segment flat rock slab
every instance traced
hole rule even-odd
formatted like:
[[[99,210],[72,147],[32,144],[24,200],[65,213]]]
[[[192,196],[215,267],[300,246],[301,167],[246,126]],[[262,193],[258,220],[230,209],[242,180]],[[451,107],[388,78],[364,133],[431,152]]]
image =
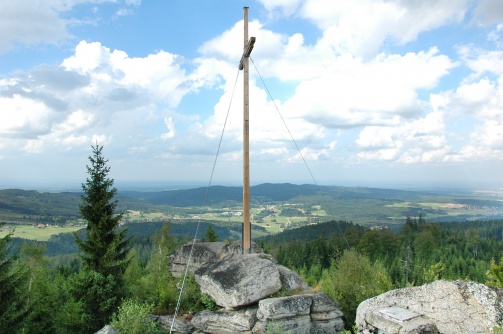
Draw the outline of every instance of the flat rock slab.
[[[172,331],[169,333],[177,334],[181,334],[192,333],[194,330],[194,326],[191,325],[190,317],[179,316],[177,319],[176,317],[173,323],[173,315],[166,315],[162,316],[156,315],[150,315],[151,319],[161,325],[161,327],[168,331]],[[170,327],[173,325],[173,328]]]
[[[195,271],[195,278],[200,287],[202,292],[207,294],[214,300],[217,305],[230,309],[255,303],[264,298],[281,290],[281,280],[279,271],[276,266],[267,256],[260,254],[246,254],[244,255],[235,255],[231,257],[226,257],[225,260],[216,261],[205,264]]]
[[[380,314],[393,320],[400,322],[408,321],[417,317],[421,317],[421,314],[416,313],[406,309],[400,308],[402,307],[392,306],[394,307],[389,307],[378,311]]]
[[[256,315],[257,307],[234,311],[221,310],[217,311],[203,311],[195,315],[192,321],[192,325],[199,330],[205,333],[225,334],[246,333],[250,333],[256,322]]]
[[[290,317],[298,315],[309,315],[312,303],[312,298],[308,295],[298,295],[296,296],[273,298],[266,299],[259,301],[259,308],[257,314],[257,318],[260,320],[273,320]]]
[[[257,313],[257,322],[252,331],[255,334],[274,333],[278,332],[296,334],[314,333],[318,334],[329,333],[334,334],[341,333],[344,328],[344,323],[342,319],[342,312],[338,309],[338,304],[325,294],[319,293],[315,294],[306,294],[283,297],[265,299],[260,301]]]

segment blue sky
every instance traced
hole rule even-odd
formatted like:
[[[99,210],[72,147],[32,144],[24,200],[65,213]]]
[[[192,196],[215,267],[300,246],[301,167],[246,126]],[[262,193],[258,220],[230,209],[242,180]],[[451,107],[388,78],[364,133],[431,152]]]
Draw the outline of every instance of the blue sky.
[[[415,1],[393,0],[327,1],[317,0],[208,1],[82,0],[9,0],[0,2],[0,187],[77,186],[86,179],[85,168],[92,143],[102,144],[117,184],[207,184],[228,109],[230,113],[212,184],[240,184],[242,166],[242,72],[237,71],[243,43],[243,6],[249,6],[249,35],[257,37],[250,70],[251,183],[274,182],[313,183],[312,177],[303,163],[303,156],[319,184],[397,187],[473,186],[503,188],[503,3],[499,0],[472,1],[432,0]],[[291,132],[302,153],[301,157],[290,137]],[[267,93],[258,73],[264,80],[274,102]],[[289,133],[278,114],[278,109],[289,128]]]

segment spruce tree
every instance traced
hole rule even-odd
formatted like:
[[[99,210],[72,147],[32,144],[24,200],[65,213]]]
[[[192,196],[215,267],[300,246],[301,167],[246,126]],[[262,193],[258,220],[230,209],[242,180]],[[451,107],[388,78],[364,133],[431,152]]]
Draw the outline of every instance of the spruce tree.
[[[204,240],[208,242],[214,242],[218,241],[218,236],[213,228],[211,224],[209,224],[206,231],[204,236]]]
[[[118,201],[113,199],[118,190],[113,187],[114,180],[108,177],[110,168],[102,155],[103,146],[96,145],[92,149],[92,154],[89,158],[90,164],[86,166],[88,176],[82,186],[84,193],[81,197],[80,213],[87,222],[86,237],[82,239],[75,233],[76,242],[81,252],[80,256],[83,264],[83,271],[74,285],[74,297],[81,306],[84,312],[81,319],[86,319],[86,325],[93,324],[92,328],[85,328],[85,331],[98,329],[107,323],[125,295],[124,280],[124,274],[129,262],[128,255],[130,238],[126,237],[127,229],[119,229],[119,224],[123,214],[116,212]]]
[[[113,187],[114,180],[107,177],[110,169],[102,155],[103,146],[92,146],[93,154],[89,158],[91,165],[87,167],[88,177],[82,187],[84,193],[81,197],[82,202],[79,208],[81,215],[87,222],[87,240],[83,240],[75,234],[78,246],[82,253],[81,258],[83,262],[84,268],[98,272],[105,276],[111,274],[118,277],[122,276],[127,267],[127,257],[130,239],[126,237],[126,229],[119,231],[118,227],[123,214],[116,214],[118,201],[113,199],[118,190]]]
[[[26,306],[26,289],[27,273],[24,269],[15,268],[15,257],[12,253],[10,242],[12,232],[0,239],[0,332],[12,333],[22,327],[24,319],[30,313]],[[0,223],[0,227],[4,224]]]

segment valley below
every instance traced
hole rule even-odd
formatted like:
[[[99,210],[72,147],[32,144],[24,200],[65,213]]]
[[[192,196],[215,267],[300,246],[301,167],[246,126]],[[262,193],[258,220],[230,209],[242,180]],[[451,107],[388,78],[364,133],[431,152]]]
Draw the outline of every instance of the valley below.
[[[472,221],[498,219],[503,217],[503,197],[500,192],[475,190],[469,191],[412,191],[372,188],[281,184],[262,184],[251,187],[251,222],[253,226],[252,237],[271,235],[287,230],[332,220],[341,220],[368,227],[385,227],[396,230],[408,217],[415,218],[420,216],[428,222]],[[117,198],[119,211],[123,212],[122,224],[161,223],[167,221],[180,225],[197,222],[207,222],[226,230],[228,239],[239,239],[242,219],[242,187],[213,186],[212,187],[162,191],[119,191]],[[79,213],[80,193],[74,192],[51,193],[32,190],[6,189],[0,191],[0,221],[4,223],[0,231],[1,237],[14,230],[14,237],[45,241],[55,234],[76,231],[86,226]]]

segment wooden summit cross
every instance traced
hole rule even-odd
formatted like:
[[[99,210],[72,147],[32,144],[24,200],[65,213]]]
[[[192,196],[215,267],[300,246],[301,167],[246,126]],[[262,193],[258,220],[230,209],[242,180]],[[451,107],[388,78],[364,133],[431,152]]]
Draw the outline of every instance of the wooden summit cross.
[[[243,221],[242,244],[242,253],[251,253],[251,235],[250,212],[250,197],[249,156],[249,58],[255,43],[255,37],[251,37],[248,42],[248,7],[244,7],[244,50],[240,61],[239,68],[240,70],[244,70],[244,78],[243,131]]]

